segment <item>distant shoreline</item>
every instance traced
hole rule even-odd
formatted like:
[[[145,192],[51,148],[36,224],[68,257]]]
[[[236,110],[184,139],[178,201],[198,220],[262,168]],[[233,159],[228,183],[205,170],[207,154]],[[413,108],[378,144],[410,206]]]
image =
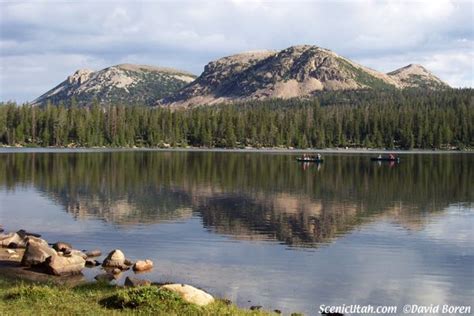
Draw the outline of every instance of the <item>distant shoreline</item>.
[[[2,146],[0,149],[0,154],[5,153],[75,153],[114,152],[138,152],[143,151],[154,152],[218,152],[241,153],[316,153],[339,154],[376,154],[380,153],[413,154],[474,154],[474,150],[469,149],[461,150],[445,150],[419,149],[407,150],[393,149],[395,150],[385,149],[355,148],[346,149],[342,148],[308,149],[272,148],[213,148],[191,147],[186,148],[172,147],[168,148],[152,147],[137,147],[133,148],[127,147],[77,147],[73,148],[57,147],[24,147]]]

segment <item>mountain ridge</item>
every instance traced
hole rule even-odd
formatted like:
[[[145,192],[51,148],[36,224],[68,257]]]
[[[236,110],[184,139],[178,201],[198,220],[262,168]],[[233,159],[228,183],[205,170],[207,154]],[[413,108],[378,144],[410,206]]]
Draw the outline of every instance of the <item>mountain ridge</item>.
[[[119,64],[96,71],[88,69],[80,69],[76,71],[57,86],[43,94],[32,102],[33,105],[43,105],[49,102],[56,104],[61,103],[70,104],[73,99],[80,105],[86,105],[96,100],[101,103],[141,104],[152,105],[158,100],[180,89],[195,79],[195,76],[187,72],[171,68],[146,65],[130,64]]]
[[[78,70],[61,83],[33,101],[32,105],[43,105],[49,102],[56,104],[61,103],[70,104],[74,98],[81,105],[86,105],[95,100],[103,104],[140,104],[153,106],[188,107],[245,101],[273,99],[285,99],[305,97],[311,97],[320,92],[346,90],[378,90],[415,88],[432,90],[449,88],[449,86],[421,65],[411,64],[387,73],[380,72],[355,62],[328,49],[312,45],[295,45],[279,51],[271,50],[248,51],[223,57],[206,64],[202,73],[197,77],[187,72],[171,68],[134,64],[121,64],[108,67],[98,71],[83,69]]]
[[[308,97],[319,91],[375,89],[400,89],[409,88],[440,89],[450,87],[421,66],[411,64],[386,74],[361,65],[328,49],[310,45],[297,45],[278,51],[266,51],[255,54],[246,52],[227,56],[211,62],[206,65],[202,74],[193,82],[171,96],[160,100],[159,105],[178,106],[192,106],[240,101],[257,100],[272,98],[278,98],[287,99],[297,97]]]

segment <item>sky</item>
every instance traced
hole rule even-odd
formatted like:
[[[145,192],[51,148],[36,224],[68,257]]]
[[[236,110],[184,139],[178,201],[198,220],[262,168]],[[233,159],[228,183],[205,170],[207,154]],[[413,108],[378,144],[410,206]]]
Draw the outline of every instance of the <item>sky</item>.
[[[135,63],[178,68],[199,75],[209,61],[244,51],[265,49],[280,50],[294,45],[307,44],[328,48],[343,56],[379,71],[388,72],[412,63],[421,64],[453,87],[474,87],[474,1],[428,0],[413,1],[355,0],[350,1],[286,0],[224,0],[206,1],[202,0],[130,1],[89,0],[73,1],[60,0],[44,1],[0,0],[0,101],[28,102],[32,100],[58,84],[78,69],[85,68],[95,70],[122,63]]]

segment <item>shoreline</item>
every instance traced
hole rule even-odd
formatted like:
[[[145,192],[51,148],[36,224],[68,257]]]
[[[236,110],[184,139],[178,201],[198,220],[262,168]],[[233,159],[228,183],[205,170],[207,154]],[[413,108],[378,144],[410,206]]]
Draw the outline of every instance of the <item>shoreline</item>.
[[[3,306],[13,303],[11,298],[20,292],[30,295],[32,287],[42,288],[49,295],[55,291],[63,291],[74,292],[86,287],[93,287],[97,291],[92,299],[93,303],[99,303],[99,314],[109,314],[110,305],[104,303],[104,294],[114,291],[115,295],[107,299],[124,298],[127,304],[118,303],[113,309],[127,313],[141,307],[148,310],[156,301],[149,295],[154,295],[165,308],[170,308],[170,312],[186,313],[187,309],[192,308],[207,314],[206,310],[221,310],[226,314],[240,315],[249,313],[255,315],[254,311],[264,314],[271,313],[256,305],[247,309],[238,306],[227,299],[211,295],[201,288],[182,283],[168,282],[162,283],[152,281],[142,274],[150,271],[153,267],[153,261],[146,260],[150,265],[142,269],[137,266],[146,261],[128,259],[118,248],[113,250],[106,256],[98,249],[94,250],[95,254],[87,254],[86,250],[75,250],[70,244],[63,242],[50,243],[37,234],[24,231],[6,233],[0,224],[0,232],[2,244],[0,250],[0,315]],[[83,273],[83,269],[94,269],[97,274],[94,280],[90,280]],[[133,271],[133,275],[128,275],[122,283],[124,276],[121,272]],[[82,262],[80,267],[77,267],[77,260],[67,260],[80,257]],[[160,310],[163,306],[158,306],[151,309],[152,314]],[[87,264],[88,259],[95,261],[93,265]],[[52,263],[58,261],[63,262],[63,266]],[[127,300],[135,295],[146,296],[134,298]],[[277,309],[272,313],[281,314]],[[102,297],[101,301],[97,301],[97,297]],[[4,242],[11,239],[15,242]],[[53,258],[67,258],[62,260]],[[73,268],[67,270],[68,265]],[[87,294],[90,300],[92,295]],[[47,268],[54,266],[53,270]],[[60,249],[56,247],[67,247]],[[118,258],[123,255],[123,259]]]
[[[308,149],[276,148],[214,148],[192,147],[181,148],[179,147],[164,148],[158,147],[76,147],[72,148],[62,147],[28,147],[0,146],[0,154],[7,153],[89,153],[112,152],[217,152],[240,153],[289,153],[293,154],[304,153],[350,154],[385,154],[389,153],[404,154],[474,154],[474,150],[469,149],[463,150],[452,150],[414,149],[410,150],[392,149],[352,148],[340,148]]]
[[[99,249],[92,251],[99,253],[89,255],[85,250],[75,250],[70,244],[63,242],[49,243],[38,234],[30,233],[23,230],[5,234],[2,226],[0,226],[1,243],[0,250],[0,315],[5,306],[18,304],[14,297],[19,295],[32,296],[27,298],[34,305],[41,305],[41,301],[48,296],[52,298],[59,297],[62,304],[62,297],[64,292],[74,297],[85,288],[93,288],[95,293],[86,292],[86,298],[95,306],[94,314],[124,313],[128,314],[133,311],[144,310],[153,314],[161,312],[176,314],[187,314],[190,309],[204,315],[212,314],[253,315],[281,314],[279,310],[269,311],[256,304],[248,309],[238,306],[227,299],[211,295],[201,288],[182,283],[168,282],[162,283],[149,280],[143,274],[153,269],[153,262],[148,260],[151,266],[142,269],[137,267],[142,260],[131,261],[118,249],[112,250],[106,257]],[[95,280],[89,280],[83,273],[84,268],[97,270]],[[55,262],[60,260],[55,258],[64,258],[64,266],[54,266],[59,270],[53,271],[47,268],[53,266]],[[77,260],[67,261],[67,258],[80,258],[83,254],[81,266],[77,268]],[[133,275],[127,276],[124,283],[122,273],[128,270],[133,271]],[[4,240],[9,240],[12,234],[16,235],[7,246]],[[97,264],[91,266],[86,263],[90,258]],[[41,292],[41,298],[37,300],[37,289]],[[123,258],[123,263],[118,265],[120,254]],[[70,269],[63,269],[68,265],[75,266]],[[50,257],[47,248],[54,252]],[[67,247],[55,251],[56,247]],[[101,263],[93,258],[100,258]],[[108,304],[115,300],[114,304]]]

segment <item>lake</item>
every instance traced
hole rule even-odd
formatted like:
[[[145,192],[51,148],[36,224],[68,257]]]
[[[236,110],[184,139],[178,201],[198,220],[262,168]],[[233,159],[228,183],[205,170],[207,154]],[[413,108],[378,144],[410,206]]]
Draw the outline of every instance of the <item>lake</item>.
[[[347,154],[327,153],[323,164],[302,164],[295,161],[296,153],[159,151],[86,151],[50,152],[46,150],[14,151],[0,150],[0,224],[8,231],[24,229],[42,234],[49,241],[68,241],[79,249],[101,248],[104,253],[119,247],[132,259],[152,259],[156,265],[153,271],[139,276],[156,281],[176,281],[198,286],[217,296],[230,299],[241,306],[262,305],[264,309],[317,314],[320,305],[365,304],[380,305],[433,304],[469,305],[474,301],[474,154],[402,154],[400,164],[371,162],[368,154]],[[97,269],[85,269],[85,277],[91,279],[98,273]]]

